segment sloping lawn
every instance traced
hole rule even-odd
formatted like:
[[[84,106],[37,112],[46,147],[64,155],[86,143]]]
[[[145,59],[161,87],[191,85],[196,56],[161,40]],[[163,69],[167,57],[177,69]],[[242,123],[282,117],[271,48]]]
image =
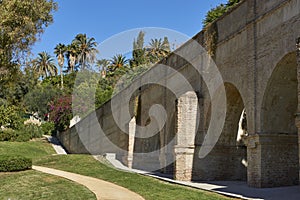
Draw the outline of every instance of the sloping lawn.
[[[55,152],[51,145],[46,139],[35,139],[37,140],[26,142],[0,142],[0,155],[20,155],[24,156],[28,158],[32,158],[33,160],[38,159],[42,157],[50,155],[55,154]]]
[[[220,200],[229,198],[216,194],[163,182],[150,177],[146,177],[138,174],[130,173],[117,170],[104,161],[102,163],[95,160],[91,155],[51,155],[56,153],[50,144],[44,139],[39,139],[35,141],[25,142],[0,142],[0,155],[21,155],[33,159],[33,164],[62,170],[102,179],[119,185],[138,193],[147,200]],[[0,173],[0,199],[55,199],[95,199],[94,194],[82,186],[70,181],[54,176],[37,172],[33,170],[14,173]]]
[[[95,194],[83,186],[68,180],[59,177],[46,174],[32,170],[27,171],[10,173],[0,173],[0,199],[8,199],[37,200],[41,199],[54,200],[59,200],[64,199],[68,200],[79,199],[85,199],[96,200]],[[0,155],[21,155],[30,158],[34,160],[49,156],[55,153],[51,145],[44,139],[38,139],[38,140],[27,142],[0,142]]]
[[[97,178],[111,182],[127,188],[139,194],[148,200],[213,200],[230,199],[219,195],[203,191],[167,183],[160,181],[150,177],[146,177],[138,174],[130,173],[117,170],[105,164],[95,160],[92,156],[86,155],[62,155],[60,156],[51,156],[45,157],[35,161],[34,165],[38,165],[53,168],[67,171],[80,174]]]
[[[80,185],[65,179],[31,170],[28,171],[12,173],[0,173],[0,181],[1,185],[0,190],[0,199],[11,199],[34,200],[46,199],[49,200],[58,200],[65,199],[72,200],[79,199],[96,200],[96,196],[92,192],[86,188]]]

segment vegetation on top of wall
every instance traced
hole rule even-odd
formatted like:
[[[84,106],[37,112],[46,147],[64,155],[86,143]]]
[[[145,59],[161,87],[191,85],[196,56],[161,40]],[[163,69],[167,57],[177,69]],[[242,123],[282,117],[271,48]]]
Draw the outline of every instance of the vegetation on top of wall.
[[[213,22],[218,19],[223,15],[234,7],[242,1],[243,0],[227,0],[229,1],[225,4],[221,4],[207,12],[205,19],[203,20],[203,24],[205,31],[205,46],[210,56],[214,57],[216,51],[218,39],[218,31],[217,26]]]
[[[203,21],[203,26],[206,27],[211,23],[220,17],[227,12],[232,8],[241,2],[243,0],[227,0],[229,1],[225,4],[221,4],[207,12],[205,19]]]

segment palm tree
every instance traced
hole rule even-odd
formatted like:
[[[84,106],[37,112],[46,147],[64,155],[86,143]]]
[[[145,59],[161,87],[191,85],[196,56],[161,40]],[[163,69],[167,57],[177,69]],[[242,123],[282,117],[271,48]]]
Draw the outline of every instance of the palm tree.
[[[96,55],[98,52],[97,48],[96,50],[97,44],[97,43],[94,38],[89,38],[85,35],[87,34],[78,34],[75,38],[72,43],[75,44],[78,48],[78,56],[77,58],[80,65],[82,69],[85,69],[88,64],[90,63],[94,63],[95,59],[96,59]]]
[[[35,69],[39,74],[42,78],[50,76],[54,76],[57,75],[57,69],[54,63],[54,61],[52,57],[46,52],[43,52],[39,53],[37,58],[34,64],[35,64]]]
[[[67,46],[66,47],[66,55],[68,62],[68,67],[67,72],[72,72],[70,73],[74,72],[76,64],[77,64],[78,49],[78,45],[77,47],[76,44],[73,43]]]
[[[159,61],[165,57],[170,53],[170,48],[169,43],[167,38],[165,37],[163,42],[161,38],[159,39],[151,39],[151,40],[148,47],[147,48],[147,54],[149,57],[151,62],[154,63],[158,62]]]
[[[111,65],[109,66],[110,70],[110,71],[114,71],[118,68],[120,68],[125,67],[129,60],[127,59],[126,58],[126,57],[121,54],[116,54],[118,55],[113,56],[111,60],[110,61]]]
[[[110,60],[106,59],[101,59],[96,61],[96,65],[99,69],[99,71],[106,70],[107,68],[110,64]]]
[[[152,49],[156,50],[159,50],[163,48],[163,43],[161,38],[159,39],[151,39],[150,43],[149,41],[149,45]]]
[[[110,61],[106,59],[100,59],[102,60],[98,60],[96,61],[96,65],[99,69],[99,73],[100,72],[103,78],[105,78],[107,69],[110,64]]]
[[[66,51],[66,46],[63,44],[60,43],[55,47],[54,52],[56,55],[57,56],[58,64],[60,67],[61,83],[61,89],[63,89],[63,71],[62,71],[64,63],[64,55]]]

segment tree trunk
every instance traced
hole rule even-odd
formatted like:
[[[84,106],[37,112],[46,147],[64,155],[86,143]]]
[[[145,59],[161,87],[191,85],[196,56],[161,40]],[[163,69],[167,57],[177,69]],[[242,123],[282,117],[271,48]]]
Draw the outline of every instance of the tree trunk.
[[[64,87],[63,86],[63,71],[62,73],[63,69],[62,71],[62,66],[60,66],[60,70],[61,82],[61,91]]]

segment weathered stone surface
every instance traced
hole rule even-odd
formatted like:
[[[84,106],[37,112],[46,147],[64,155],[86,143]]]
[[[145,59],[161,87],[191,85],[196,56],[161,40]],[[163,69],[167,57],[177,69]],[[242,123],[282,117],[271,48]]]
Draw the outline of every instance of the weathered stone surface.
[[[191,181],[192,179],[193,158],[194,154],[194,147],[195,137],[197,129],[197,120],[198,104],[198,100],[197,96],[195,92],[188,92],[183,95],[178,99],[177,112],[177,127],[176,140],[176,144],[174,148],[175,154],[175,170],[174,177],[176,180],[187,181]]]
[[[296,135],[272,134],[262,134],[258,135],[253,135],[249,137],[247,142],[248,144],[248,185],[255,187],[271,187],[293,185],[297,185],[299,181],[298,175],[299,171],[298,136]]]
[[[244,0],[238,6],[215,22],[213,27],[216,34],[214,61],[223,79],[227,97],[227,110],[224,127],[220,137],[214,149],[203,160],[198,157],[199,149],[208,144],[203,144],[212,120],[211,102],[218,95],[209,93],[207,84],[191,63],[174,53],[160,63],[170,66],[173,70],[157,66],[152,68],[149,72],[136,80],[132,85],[139,90],[132,94],[132,99],[139,97],[139,104],[136,115],[136,124],[143,127],[150,124],[154,125],[159,123],[149,116],[149,109],[156,104],[162,105],[166,111],[167,119],[164,127],[157,127],[156,134],[148,138],[134,138],[134,146],[132,150],[132,137],[125,133],[123,127],[129,128],[129,123],[134,114],[135,107],[132,100],[129,106],[131,116],[127,118],[122,115],[124,111],[122,100],[132,92],[127,88],[114,97],[119,103],[117,114],[118,119],[114,119],[111,109],[110,101],[97,110],[95,114],[89,116],[66,132],[59,135],[61,141],[70,153],[117,153],[117,157],[130,165],[132,156],[132,167],[152,170],[148,167],[162,168],[162,172],[173,172],[177,179],[186,180],[246,180],[246,175],[248,184],[253,187],[268,187],[293,185],[299,182],[299,167],[300,119],[299,115],[300,111],[300,53],[296,54],[295,40],[300,37],[300,0]],[[181,101],[180,97],[191,90],[175,78],[179,73],[188,81],[196,94],[200,109],[195,114],[194,110],[182,105],[177,112],[176,103]],[[204,30],[196,35],[192,39],[177,50],[191,56],[197,45],[191,41],[196,41],[204,47],[209,35]],[[244,108],[247,114],[247,132],[246,145],[240,145],[236,140],[239,118]],[[139,85],[143,81],[149,81],[154,78],[163,85],[172,86],[172,91],[157,84]],[[136,126],[135,137],[140,134],[138,126]],[[200,57],[191,58],[192,61],[201,58],[202,52],[199,52]],[[197,127],[195,136],[193,129],[196,120]],[[119,120],[123,123],[118,127],[115,120]],[[104,132],[99,134],[99,124]],[[116,146],[127,151],[120,151]],[[212,78],[211,74],[206,74]],[[178,96],[174,95],[174,90]]]

